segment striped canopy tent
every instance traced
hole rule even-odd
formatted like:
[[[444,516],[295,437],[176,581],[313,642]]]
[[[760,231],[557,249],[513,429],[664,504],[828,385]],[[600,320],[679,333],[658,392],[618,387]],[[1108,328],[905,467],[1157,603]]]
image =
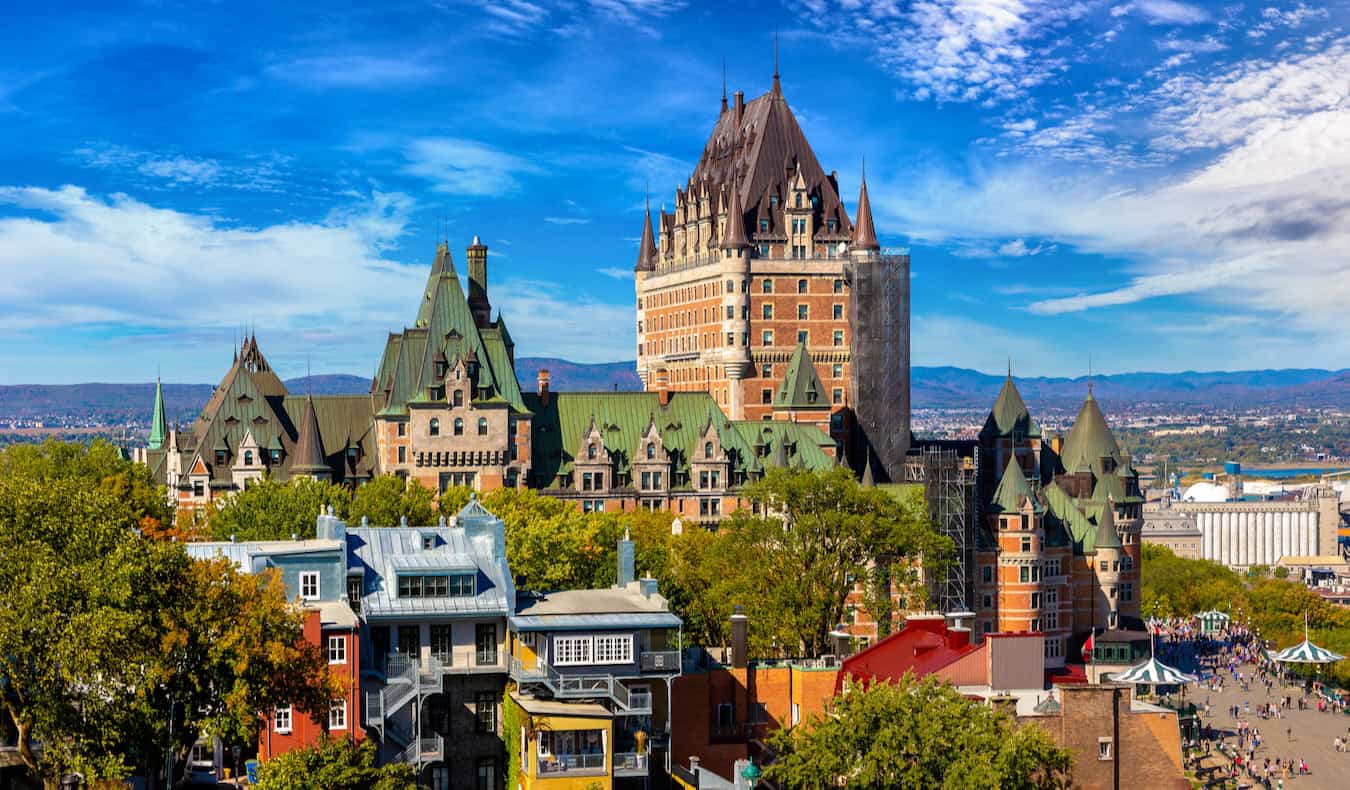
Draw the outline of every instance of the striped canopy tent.
[[[1111,679],[1117,682],[1151,686],[1182,685],[1197,682],[1197,677],[1183,672],[1152,657],[1147,661],[1136,665],[1116,675]]]
[[[1282,650],[1275,656],[1276,660],[1283,663],[1312,664],[1317,665],[1339,661],[1346,657],[1311,643],[1308,636],[1308,617],[1305,612],[1305,639],[1297,645]]]

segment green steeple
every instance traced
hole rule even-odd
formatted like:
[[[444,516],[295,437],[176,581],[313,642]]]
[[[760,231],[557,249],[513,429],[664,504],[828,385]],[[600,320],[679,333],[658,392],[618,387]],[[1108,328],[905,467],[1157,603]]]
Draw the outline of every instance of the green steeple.
[[[785,375],[773,403],[774,408],[802,409],[811,408],[829,408],[829,402],[823,397],[824,388],[804,344],[799,342],[789,362]]]
[[[1009,459],[1007,466],[995,491],[992,504],[992,508],[1002,512],[1015,512],[1020,509],[1023,498],[1031,498],[1030,489],[1016,457],[1012,455]]]
[[[1094,549],[1108,548],[1121,549],[1122,545],[1114,525],[1114,500],[1109,498],[1098,519]]]
[[[1119,447],[1090,389],[1088,394],[1064,442],[1061,458],[1065,470],[1070,473],[1091,471],[1103,457],[1112,457],[1118,464],[1121,459]]]
[[[162,450],[167,437],[165,410],[160,379],[157,376],[151,428],[148,443],[149,450]]]
[[[1024,436],[1035,436],[1040,434],[1040,428],[1033,420],[1014,382],[1010,370],[981,432],[981,436],[1008,436],[1016,432]]]

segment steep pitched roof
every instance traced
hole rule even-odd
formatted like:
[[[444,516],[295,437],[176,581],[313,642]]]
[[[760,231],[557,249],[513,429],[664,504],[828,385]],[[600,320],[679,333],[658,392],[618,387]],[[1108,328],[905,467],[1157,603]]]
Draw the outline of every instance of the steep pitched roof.
[[[825,390],[804,343],[799,343],[788,363],[786,372],[773,402],[774,408],[797,409],[829,409],[829,404],[824,395]]]
[[[725,231],[719,245],[721,249],[728,250],[746,249],[751,246],[745,230],[745,213],[743,209],[738,189],[733,186],[729,191],[730,195]]]
[[[1008,463],[994,494],[991,508],[1001,512],[1014,512],[1019,511],[1023,500],[1031,498],[1030,489],[1024,474],[1014,455],[1009,457]]]
[[[1017,434],[1023,437],[1040,435],[1040,429],[1031,416],[1009,372],[981,432],[981,436],[986,438],[1011,436]]]
[[[1109,499],[1098,518],[1094,545],[1094,549],[1105,548],[1122,549],[1122,544],[1114,525],[1114,501]]]
[[[299,428],[299,434],[291,460],[291,471],[302,473],[329,471],[312,396],[306,396]]]
[[[1070,473],[1090,471],[1096,468],[1103,457],[1111,457],[1118,463],[1121,459],[1119,447],[1093,395],[1090,390],[1064,442],[1061,458],[1065,470]]]
[[[836,182],[822,168],[781,91],[772,90],[746,103],[738,125],[735,110],[720,114],[687,185],[691,189],[705,184],[712,185],[714,193],[724,185],[734,184],[742,211],[750,218],[763,214],[769,216],[770,196],[776,196],[779,209],[783,206],[796,166],[800,166],[808,194],[817,199],[817,210],[822,220],[816,227],[826,228],[825,219],[835,219],[839,236],[846,239],[852,234],[852,225],[838,195]]]
[[[148,441],[148,448],[152,450],[159,450],[163,448],[167,435],[165,411],[161,382],[157,376],[151,428]]]

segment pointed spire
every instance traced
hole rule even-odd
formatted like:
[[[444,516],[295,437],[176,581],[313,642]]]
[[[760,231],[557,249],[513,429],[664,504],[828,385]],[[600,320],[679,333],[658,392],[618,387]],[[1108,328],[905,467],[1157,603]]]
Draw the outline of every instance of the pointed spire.
[[[876,486],[873,470],[872,454],[870,449],[865,451],[864,466],[861,481],[861,486],[865,488],[872,488]]]
[[[827,409],[831,406],[824,396],[824,387],[817,373],[805,344],[799,342],[790,359],[783,379],[773,403],[775,408],[801,409]]]
[[[739,186],[733,177],[730,187],[730,201],[727,211],[726,224],[719,247],[725,250],[737,250],[748,249],[751,245],[745,231],[744,213],[739,194]]]
[[[1096,537],[1094,544],[1095,548],[1108,548],[1121,549],[1122,545],[1114,524],[1114,499],[1109,496],[1098,521]]]
[[[635,270],[640,271],[654,271],[656,267],[658,252],[655,244],[650,209],[649,196],[645,204],[645,211],[644,224],[640,244],[640,248]]]
[[[151,428],[148,443],[149,450],[162,450],[167,433],[164,403],[160,378],[157,375]]]
[[[782,96],[779,69],[779,44],[777,31],[775,31],[774,38],[774,67],[772,89],[773,94],[777,96]]]
[[[875,233],[872,214],[865,175],[865,162],[864,160],[852,247],[853,250],[874,251],[881,249]]]
[[[721,101],[721,105],[720,109],[723,114],[728,110],[727,83],[727,71],[726,60],[724,56],[723,61],[723,72]]]
[[[299,473],[329,472],[312,396],[307,393],[298,438],[293,453],[292,471]]]

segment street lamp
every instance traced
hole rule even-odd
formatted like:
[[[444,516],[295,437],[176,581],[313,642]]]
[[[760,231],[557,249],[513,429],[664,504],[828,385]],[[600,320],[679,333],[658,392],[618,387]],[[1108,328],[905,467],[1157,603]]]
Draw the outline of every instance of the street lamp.
[[[747,766],[742,770],[741,775],[747,782],[748,787],[753,790],[762,775],[762,770],[754,763],[753,759],[750,759]]]

